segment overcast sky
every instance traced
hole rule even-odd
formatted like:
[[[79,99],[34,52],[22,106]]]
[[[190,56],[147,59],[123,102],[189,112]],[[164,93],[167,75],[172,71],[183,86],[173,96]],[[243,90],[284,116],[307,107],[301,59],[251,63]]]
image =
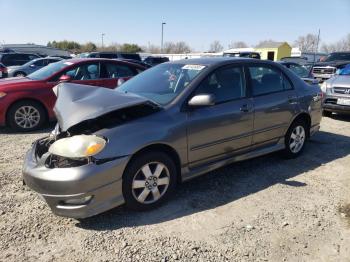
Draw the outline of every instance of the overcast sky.
[[[198,51],[203,51],[208,49],[212,41],[218,40],[226,47],[231,41],[245,41],[252,46],[261,40],[272,39],[278,41],[287,41],[291,43],[299,36],[309,33],[316,33],[321,29],[321,40],[328,43],[339,40],[350,33],[350,0],[230,0],[148,0],[130,0],[126,1],[112,0],[61,0],[57,1],[49,0],[0,0],[1,25],[0,32],[0,42],[9,44],[18,43],[28,43],[45,44],[49,41],[72,40],[83,43],[88,41],[92,41],[99,45],[101,44],[101,33],[105,33],[105,44],[116,43],[135,43],[146,46],[150,43],[160,46],[161,36],[161,21],[167,22],[164,29],[164,41],[184,41]]]

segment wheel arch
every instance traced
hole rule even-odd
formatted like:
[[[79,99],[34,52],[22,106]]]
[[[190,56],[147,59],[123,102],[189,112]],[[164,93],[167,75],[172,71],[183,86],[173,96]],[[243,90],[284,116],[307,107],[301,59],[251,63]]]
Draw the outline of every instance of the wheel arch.
[[[173,160],[176,167],[177,174],[177,182],[180,183],[181,181],[181,162],[180,157],[178,153],[174,148],[167,144],[161,143],[157,143],[155,144],[151,144],[144,147],[135,152],[130,159],[127,165],[126,170],[135,158],[136,159],[139,156],[144,154],[148,152],[160,152],[164,153],[170,157]]]
[[[308,113],[304,112],[302,112],[300,113],[294,117],[294,118],[291,122],[286,132],[287,133],[291,125],[297,121],[301,121],[300,120],[305,122],[307,126],[307,131],[306,129],[307,135],[307,137],[310,137],[311,120],[311,116]]]

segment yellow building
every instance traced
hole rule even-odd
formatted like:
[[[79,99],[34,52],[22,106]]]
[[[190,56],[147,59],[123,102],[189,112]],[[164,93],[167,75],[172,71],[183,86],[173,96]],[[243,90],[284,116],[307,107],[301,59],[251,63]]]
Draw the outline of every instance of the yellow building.
[[[292,48],[291,47],[287,42],[266,42],[259,45],[255,48],[255,51],[259,52],[261,56],[261,59],[275,61],[279,60],[284,57],[290,57]]]

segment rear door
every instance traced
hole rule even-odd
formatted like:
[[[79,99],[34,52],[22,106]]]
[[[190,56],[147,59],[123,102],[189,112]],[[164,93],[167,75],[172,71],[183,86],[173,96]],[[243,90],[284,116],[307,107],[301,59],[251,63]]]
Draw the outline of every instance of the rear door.
[[[101,79],[103,82],[105,87],[112,88],[116,88],[118,85],[118,80],[121,79],[124,81],[126,81],[137,74],[138,73],[136,69],[128,65],[116,62],[102,62],[101,65]]]
[[[228,66],[216,70],[203,81],[194,94],[213,94],[215,97],[215,105],[201,108],[194,108],[188,112],[188,123],[187,127],[188,139],[188,156],[191,167],[192,167],[230,157],[236,153],[249,150],[252,142],[253,120],[253,111],[251,99],[246,96],[246,83],[243,68],[239,66]]]
[[[291,82],[283,72],[277,67],[267,64],[254,64],[249,66],[250,82],[254,104],[254,125],[253,146],[257,147],[276,144],[279,139],[283,137],[285,132],[295,113],[298,105],[297,95],[293,87]]]

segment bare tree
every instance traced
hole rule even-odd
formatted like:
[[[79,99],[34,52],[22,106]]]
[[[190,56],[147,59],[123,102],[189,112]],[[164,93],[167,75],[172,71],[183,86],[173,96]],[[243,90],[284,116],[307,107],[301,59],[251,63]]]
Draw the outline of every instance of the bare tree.
[[[150,53],[155,54],[161,53],[161,48],[158,46],[153,44],[149,44],[148,46],[143,48],[146,52]]]
[[[350,51],[350,32],[346,37],[336,42],[328,44],[324,43],[321,47],[321,51],[328,53],[334,52],[337,51]]]
[[[223,50],[223,46],[221,45],[220,41],[216,40],[212,42],[210,46],[209,52],[221,52]]]
[[[190,47],[186,42],[181,41],[179,42],[166,42],[163,47],[163,52],[166,53],[176,53],[180,54],[183,53],[187,53],[191,52],[191,48]]]
[[[259,47],[259,46],[268,44],[276,42],[277,41],[275,41],[271,39],[267,39],[269,40],[264,40],[259,42],[255,47]]]
[[[315,52],[318,44],[318,36],[314,34],[308,34],[305,36],[301,36],[295,41],[295,45],[299,48],[301,52]]]
[[[231,49],[236,48],[247,48],[248,46],[245,42],[241,41],[238,41],[230,43],[228,47]]]

